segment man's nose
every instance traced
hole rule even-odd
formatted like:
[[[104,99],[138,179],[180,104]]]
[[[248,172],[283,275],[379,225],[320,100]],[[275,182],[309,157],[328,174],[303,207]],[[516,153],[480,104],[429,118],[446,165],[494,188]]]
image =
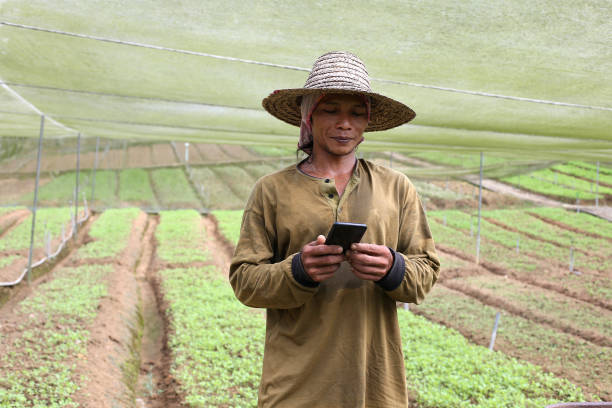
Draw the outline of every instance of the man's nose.
[[[338,119],[337,126],[342,129],[347,130],[351,129],[352,127],[350,119],[350,113],[341,113]]]

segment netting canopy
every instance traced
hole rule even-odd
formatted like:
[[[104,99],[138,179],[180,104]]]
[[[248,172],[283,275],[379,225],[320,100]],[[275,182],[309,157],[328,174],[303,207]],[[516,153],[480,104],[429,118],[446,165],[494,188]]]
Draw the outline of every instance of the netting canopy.
[[[370,72],[373,90],[405,102],[417,112],[415,121],[390,131],[368,134],[363,149],[400,151],[442,149],[497,151],[553,157],[609,160],[612,151],[612,4],[607,0],[483,1],[419,1],[385,2],[361,1],[204,2],[192,0],[173,2],[98,0],[28,1],[0,0],[0,137],[38,137],[41,113],[46,115],[45,137],[87,136],[109,138],[263,144],[292,147],[296,145],[298,129],[270,117],[261,106],[261,99],[275,89],[301,87],[316,56],[331,50],[349,50],[362,58]]]

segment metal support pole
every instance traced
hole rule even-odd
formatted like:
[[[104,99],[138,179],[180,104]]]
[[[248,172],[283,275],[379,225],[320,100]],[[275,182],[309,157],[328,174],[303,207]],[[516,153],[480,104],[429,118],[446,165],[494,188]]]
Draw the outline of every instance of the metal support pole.
[[[95,188],[96,172],[98,164],[99,139],[99,136],[97,136],[96,141],[96,145],[95,156],[94,165],[92,173],[92,186],[91,197],[90,201],[93,205],[95,194]]]
[[[185,162],[187,166],[189,162],[189,143],[187,142],[185,142]]]
[[[574,249],[572,245],[570,248],[570,262],[569,269],[572,274],[574,271]]]
[[[597,171],[596,176],[596,193],[595,191],[596,197],[596,207],[598,207],[598,196],[599,178],[599,161],[597,161],[596,166],[597,164],[596,171]]]
[[[476,264],[480,263],[479,262],[480,249],[481,229],[481,219],[482,197],[482,191],[483,169],[484,157],[483,152],[480,152],[480,165],[479,188],[479,192],[478,215],[477,239],[476,246]]]
[[[36,217],[38,194],[38,190],[40,174],[41,156],[42,146],[42,142],[44,131],[44,122],[45,116],[41,115],[40,129],[38,146],[37,161],[35,184],[34,198],[32,210],[32,219],[31,232],[29,252],[28,256],[27,273],[27,281],[29,285],[31,282],[31,270],[34,240]]]
[[[76,175],[75,198],[74,203],[75,207],[74,210],[75,216],[75,220],[78,220],[78,208],[79,198],[78,200],[79,192],[79,185],[80,163],[80,145],[81,135],[82,134],[78,133],[77,140],[77,148],[76,171]],[[76,239],[78,231],[78,221],[75,225],[74,237]]]
[[[500,312],[497,312],[496,315],[494,326],[491,337],[489,348],[491,351],[493,350],[499,323],[500,317]]]

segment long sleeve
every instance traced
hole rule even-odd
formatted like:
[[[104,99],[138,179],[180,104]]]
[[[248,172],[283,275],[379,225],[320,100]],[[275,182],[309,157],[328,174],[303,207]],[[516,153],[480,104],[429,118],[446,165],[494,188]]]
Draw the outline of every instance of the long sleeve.
[[[394,263],[389,273],[379,284],[393,300],[404,302],[420,303],[431,289],[439,276],[440,264],[435,248],[433,239],[421,203],[413,186],[410,184],[405,204],[400,215],[398,245],[394,255]]]
[[[262,184],[257,183],[246,207],[243,217],[240,236],[230,267],[229,279],[237,298],[246,305],[252,307],[279,309],[295,308],[304,304],[317,291],[317,287],[307,286],[297,282],[292,272],[292,263],[295,253],[273,263],[275,259],[282,258],[284,254],[275,254],[274,249],[276,242],[279,238],[271,214],[273,210],[265,197]]]

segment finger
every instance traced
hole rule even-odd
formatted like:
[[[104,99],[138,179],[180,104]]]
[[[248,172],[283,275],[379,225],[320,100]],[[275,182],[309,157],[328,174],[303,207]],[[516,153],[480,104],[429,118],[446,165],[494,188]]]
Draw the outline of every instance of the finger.
[[[380,256],[373,256],[358,252],[354,252],[349,258],[348,260],[351,265],[366,265],[373,266],[384,267],[388,266],[388,262],[387,258]]]
[[[314,256],[337,255],[342,254],[343,251],[341,246],[333,245],[318,245],[305,248],[303,252],[306,252],[307,255]]]
[[[382,254],[385,251],[390,251],[386,246],[374,244],[364,243],[353,243],[350,248],[351,250],[372,255]]]
[[[345,258],[341,255],[329,255],[331,256],[311,257],[306,257],[306,259],[302,259],[302,264],[303,262],[304,267],[311,268],[315,268],[320,266],[335,265],[339,265]]]

